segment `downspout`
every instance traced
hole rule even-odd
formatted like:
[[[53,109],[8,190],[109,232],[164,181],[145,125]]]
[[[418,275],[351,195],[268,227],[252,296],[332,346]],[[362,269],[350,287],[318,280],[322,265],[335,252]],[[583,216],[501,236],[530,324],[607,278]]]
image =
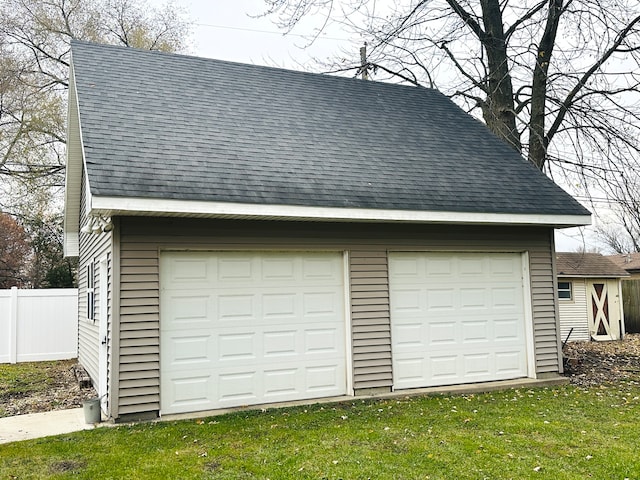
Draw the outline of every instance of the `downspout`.
[[[110,373],[108,388],[110,403],[110,417],[115,420],[119,417],[119,388],[120,356],[120,323],[121,319],[120,306],[120,218],[116,217],[112,219],[114,228],[112,234],[112,290],[111,343],[111,354],[110,363],[108,364]]]

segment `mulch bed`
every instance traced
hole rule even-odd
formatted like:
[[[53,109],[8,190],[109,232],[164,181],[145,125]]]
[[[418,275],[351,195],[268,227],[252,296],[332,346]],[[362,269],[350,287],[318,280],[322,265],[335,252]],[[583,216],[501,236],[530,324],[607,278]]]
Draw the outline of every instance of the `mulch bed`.
[[[567,343],[563,350],[565,358],[565,374],[570,380],[571,384],[588,387],[622,382],[640,382],[640,334],[627,334],[622,341],[589,342],[585,341]]]
[[[42,364],[52,382],[48,388],[41,392],[26,394],[17,394],[2,398],[0,408],[0,416],[11,416],[81,407],[84,401],[97,396],[94,388],[84,382],[80,382],[78,378],[83,378],[84,369],[78,365],[75,360],[66,361],[48,362]]]
[[[640,334],[628,334],[623,341],[599,342],[569,342],[563,349],[565,360],[565,374],[569,379],[571,384],[588,387],[625,382],[640,383]],[[80,407],[84,401],[97,395],[92,387],[82,387],[78,379],[80,367],[75,362],[63,361],[49,367],[53,383],[46,391],[26,396],[19,395],[2,399],[3,416],[8,416]]]

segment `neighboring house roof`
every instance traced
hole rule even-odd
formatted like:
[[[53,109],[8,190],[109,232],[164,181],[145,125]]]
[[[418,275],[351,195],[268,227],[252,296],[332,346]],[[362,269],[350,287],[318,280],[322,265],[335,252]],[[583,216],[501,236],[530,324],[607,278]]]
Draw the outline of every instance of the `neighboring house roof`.
[[[613,262],[609,258],[597,253],[580,253],[556,252],[556,269],[558,277],[571,277],[616,278],[628,276],[628,273]]]
[[[607,256],[610,260],[620,267],[624,269],[630,273],[635,273],[640,272],[640,253],[631,253],[629,254],[625,254],[611,255]]]
[[[89,210],[108,214],[157,213],[245,218],[275,218],[511,224],[568,226],[590,224],[589,212],[483,125],[435,90],[127,48],[73,41],[70,86],[70,135],[82,144],[70,154],[67,183],[71,198],[78,197],[80,170],[83,161],[90,187]],[[80,116],[74,127],[72,114]]]

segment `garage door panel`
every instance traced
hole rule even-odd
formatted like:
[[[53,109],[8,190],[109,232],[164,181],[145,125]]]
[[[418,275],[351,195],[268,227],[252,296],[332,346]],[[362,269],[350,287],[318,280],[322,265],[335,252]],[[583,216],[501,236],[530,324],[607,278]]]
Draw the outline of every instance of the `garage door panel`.
[[[434,319],[435,320],[429,323],[426,329],[428,334],[427,341],[428,348],[432,350],[436,346],[444,347],[457,344],[459,341],[459,329],[457,323],[450,321],[445,321]]]
[[[393,367],[394,383],[395,389],[412,388],[416,383],[420,383],[427,376],[426,367],[426,360],[422,355],[406,357],[402,355],[394,355]]]
[[[232,362],[236,363],[245,360],[253,363],[261,352],[257,352],[256,337],[256,333],[252,331],[247,332],[219,333],[217,337],[218,342],[217,360],[221,362]]]
[[[401,257],[397,255],[393,263],[390,262],[388,266],[389,272],[389,276],[393,277],[395,284],[400,285],[407,283],[413,284],[416,279],[420,278],[425,274],[419,270],[425,266],[417,261],[418,256],[410,253],[404,253]]]
[[[461,330],[462,338],[462,343],[468,344],[473,343],[489,342],[491,335],[489,321],[481,319],[475,320],[463,320]]]
[[[285,281],[288,283],[299,279],[299,268],[296,268],[295,262],[298,260],[282,256],[275,256],[267,259],[261,259],[261,269],[262,273],[261,278],[262,282],[268,283]]]
[[[304,354],[307,356],[334,354],[343,354],[344,350],[341,346],[343,335],[343,333],[335,328],[317,328],[313,329],[306,329],[304,332]]]
[[[206,374],[199,375],[193,372],[191,375],[185,375],[175,378],[170,378],[163,387],[163,394],[167,394],[171,396],[172,400],[172,406],[174,409],[195,410],[205,408],[210,403],[212,398],[211,383],[211,376]]]
[[[517,254],[471,253],[426,253],[400,252],[389,255],[394,389],[411,388],[521,377],[527,372],[521,256]]]
[[[214,323],[218,322],[222,324],[227,323],[255,323],[260,315],[258,308],[259,300],[255,294],[224,293],[216,296],[214,305],[215,310],[213,320]]]
[[[188,288],[187,286],[200,285],[204,282],[210,281],[213,274],[210,264],[197,257],[190,258],[172,258],[165,267],[166,274],[171,283],[177,287]]]
[[[340,390],[340,385],[344,384],[346,380],[345,375],[345,371],[339,364],[333,363],[329,363],[318,361],[306,368],[305,374],[306,384],[306,390],[314,394],[321,394],[324,396],[331,396],[338,395]]]
[[[493,338],[497,342],[502,342],[513,341],[519,343],[521,338],[523,338],[524,334],[522,327],[522,322],[517,318],[511,318],[507,319],[498,319],[493,322],[494,332]]]
[[[486,288],[476,287],[459,287],[460,296],[459,298],[460,302],[459,307],[464,310],[468,311],[479,310],[486,310],[490,308],[491,300],[490,292]]]
[[[335,284],[335,282],[341,282],[342,274],[341,265],[328,261],[320,256],[310,256],[310,257],[302,259],[302,278],[307,282],[311,282],[314,284]]]
[[[282,369],[265,370],[263,375],[264,381],[264,391],[263,396],[271,402],[276,402],[286,397],[295,396],[299,395],[299,392],[304,391],[304,385],[301,385],[301,378],[298,368],[288,368]]]
[[[420,274],[419,278],[423,278],[425,275],[438,278],[442,281],[453,278],[456,271],[455,265],[450,258],[444,257],[436,257],[427,259],[423,259],[420,254],[417,254],[412,260],[418,262],[418,266],[415,270]]]
[[[267,293],[262,295],[261,296],[262,311],[261,314],[262,320],[268,322],[275,317],[282,319],[296,318],[296,314],[300,311],[300,299],[295,293]]]
[[[463,376],[466,378],[483,377],[483,376],[487,377],[491,376],[492,370],[490,366],[492,359],[492,355],[488,353],[479,353],[477,354],[467,354],[462,357],[463,365]]]
[[[400,311],[405,315],[412,313],[420,316],[426,307],[422,290],[415,288],[411,289],[405,288],[395,288],[393,291],[393,295],[396,300],[396,304],[392,306],[392,311]]]
[[[161,276],[162,286],[161,307],[162,413],[173,413],[344,394],[346,390],[346,360],[343,271],[342,255],[335,253],[312,254],[235,252],[229,253],[176,253],[161,256]],[[179,284],[171,273],[175,258],[186,257],[207,264],[206,276],[203,269],[191,268],[209,283],[194,286],[182,271]],[[178,393],[175,389],[184,384],[190,394]],[[191,353],[188,341],[194,343]],[[194,395],[191,404],[188,395]]]
[[[486,259],[478,256],[468,256],[466,257],[461,257],[457,259],[457,271],[459,278],[463,281],[469,281],[471,277],[475,280],[482,277],[486,269]],[[452,274],[456,270],[453,259],[450,262]]]
[[[228,255],[227,257],[218,259],[215,263],[205,255],[200,257],[200,261],[212,264],[215,269],[217,279],[219,284],[232,285],[247,282],[252,282],[254,277],[254,272],[256,268],[252,259],[239,255]]]
[[[415,323],[404,323],[401,325],[397,325],[394,330],[394,339],[395,351],[399,353],[403,351],[403,349],[420,349],[424,347],[423,338],[425,338],[423,331],[425,327],[420,321]]]
[[[526,368],[526,358],[522,351],[515,350],[497,351],[495,355],[496,361],[496,371],[500,374],[504,374],[508,375],[512,373],[518,374],[524,368]]]
[[[166,316],[170,321],[166,322],[165,326],[167,330],[177,330],[205,328],[210,324],[209,320],[212,308],[213,308],[208,293],[201,291],[197,291],[185,292],[179,291],[175,292],[167,293],[166,302],[164,308]]]
[[[456,307],[456,291],[452,288],[445,289],[430,289],[426,290],[426,309],[428,312],[449,311],[453,311]]]
[[[439,355],[435,354],[429,358],[428,367],[428,373],[433,380],[438,384],[456,383],[457,380],[460,376],[458,366],[459,355],[441,354]]]
[[[213,408],[217,403],[220,406],[234,406],[251,403],[255,403],[259,398],[258,371],[250,369],[248,370],[234,370],[225,374],[224,370],[217,375],[215,391],[216,395],[213,399],[209,408]]]
[[[167,355],[164,358],[176,367],[183,365],[191,367],[201,364],[211,364],[211,357],[214,347],[213,345],[214,339],[208,330],[194,330],[189,331],[189,335],[171,336],[167,335],[165,339],[161,343],[161,350],[166,350]]]
[[[501,276],[505,276],[509,278],[516,277],[521,275],[521,265],[520,258],[516,256],[509,258],[505,256],[503,257],[495,257],[495,256],[488,259],[489,263],[489,270],[494,277],[498,278]]]
[[[332,290],[318,291],[311,291],[303,292],[302,297],[302,313],[306,318],[313,317],[339,317],[343,315],[341,311],[343,304],[340,300],[344,294],[336,290]]]
[[[492,309],[510,309],[518,312],[521,308],[522,302],[522,290],[511,286],[507,287],[496,287],[491,290],[491,305]]]
[[[290,357],[299,355],[300,349],[301,351],[298,329],[292,329],[294,330],[278,331],[265,331],[263,339],[263,354],[265,358]]]

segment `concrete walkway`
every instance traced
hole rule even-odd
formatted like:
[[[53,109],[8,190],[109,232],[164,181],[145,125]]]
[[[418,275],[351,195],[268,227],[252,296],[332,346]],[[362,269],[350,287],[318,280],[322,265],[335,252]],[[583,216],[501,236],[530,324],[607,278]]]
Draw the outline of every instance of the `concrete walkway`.
[[[95,425],[85,423],[85,420],[83,408],[74,408],[76,409],[63,410],[31,414],[0,418],[0,444],[68,433],[95,428]]]

